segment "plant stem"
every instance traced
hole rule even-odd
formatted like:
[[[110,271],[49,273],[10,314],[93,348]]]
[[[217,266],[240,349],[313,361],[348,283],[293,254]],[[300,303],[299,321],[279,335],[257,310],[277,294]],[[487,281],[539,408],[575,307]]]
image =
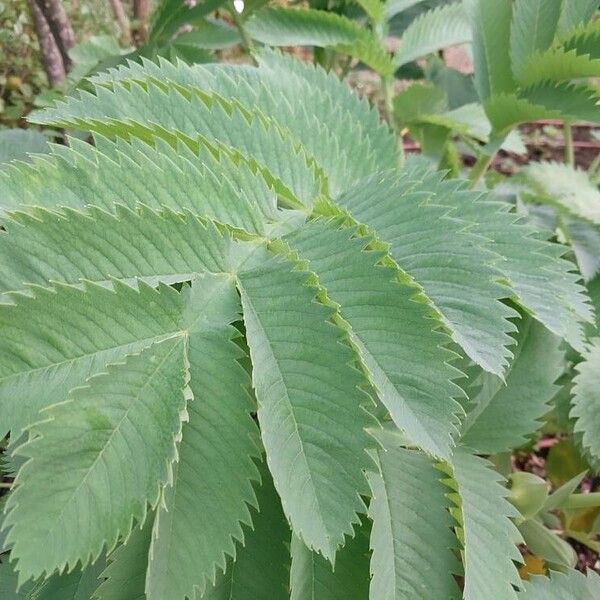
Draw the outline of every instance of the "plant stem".
[[[229,3],[230,7],[230,11],[235,25],[240,35],[242,42],[242,46],[248,54],[253,55],[254,51],[254,45],[251,37],[246,30],[244,26],[243,22],[232,1]]]
[[[470,187],[472,189],[476,188],[488,169],[493,159],[495,152],[490,153],[483,151],[479,156],[469,175]]]
[[[563,127],[563,131],[565,147],[565,163],[570,166],[574,166],[574,152],[573,141],[572,126],[570,121],[564,121]]]
[[[593,492],[585,494],[574,494],[569,497],[562,506],[569,509],[594,508],[600,506],[600,492]]]

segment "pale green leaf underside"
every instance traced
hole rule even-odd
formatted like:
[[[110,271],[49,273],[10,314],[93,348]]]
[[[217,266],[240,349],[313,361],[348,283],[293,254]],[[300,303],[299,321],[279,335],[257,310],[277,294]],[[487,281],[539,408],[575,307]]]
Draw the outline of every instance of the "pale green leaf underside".
[[[600,225],[600,191],[590,180],[585,172],[567,165],[554,162],[531,163],[525,170],[524,174],[527,180],[532,186],[534,191],[541,201],[546,202],[571,215],[596,225]]]

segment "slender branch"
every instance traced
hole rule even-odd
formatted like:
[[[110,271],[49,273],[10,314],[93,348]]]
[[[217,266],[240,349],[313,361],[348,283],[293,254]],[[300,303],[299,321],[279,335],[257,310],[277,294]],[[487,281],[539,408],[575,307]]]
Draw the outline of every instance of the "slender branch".
[[[570,121],[564,121],[563,127],[563,131],[565,147],[565,163],[570,166],[574,166],[575,162],[574,157],[574,152],[573,139],[572,126]]]
[[[131,29],[129,20],[122,4],[121,0],[108,0],[114,17],[119,27],[121,33],[120,37],[122,44],[127,45],[131,44]]]
[[[61,56],[65,71],[68,73],[72,66],[72,62],[69,56],[69,50],[75,45],[75,37],[68,17],[60,0],[35,0],[36,4],[43,15],[51,32],[59,52]]]
[[[62,83],[66,78],[66,73],[61,54],[44,15],[35,0],[28,0],[28,4],[36,34],[38,39],[43,66],[50,86],[55,87]]]

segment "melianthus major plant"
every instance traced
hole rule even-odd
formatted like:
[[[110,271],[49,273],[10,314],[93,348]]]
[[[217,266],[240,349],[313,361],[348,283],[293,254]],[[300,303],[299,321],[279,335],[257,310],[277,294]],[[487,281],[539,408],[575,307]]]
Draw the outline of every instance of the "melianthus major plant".
[[[94,78],[94,88],[37,115],[36,122],[94,133],[94,146],[75,139],[28,164],[16,163],[2,173],[0,396],[2,435],[10,434],[9,467],[18,475],[6,502],[3,530],[11,562],[1,566],[6,597],[123,599],[402,598],[533,599],[575,590],[594,598],[600,580],[571,570],[523,584],[517,572],[520,515],[488,457],[522,444],[547,414],[564,358],[563,340],[585,353],[590,346],[583,324],[594,320],[587,295],[561,245],[549,242],[505,205],[414,162],[398,169],[394,138],[377,114],[332,75],[271,51],[263,51],[256,66],[134,63]],[[597,424],[577,414],[585,446],[597,456]],[[593,407],[594,390],[582,392],[583,403]]]

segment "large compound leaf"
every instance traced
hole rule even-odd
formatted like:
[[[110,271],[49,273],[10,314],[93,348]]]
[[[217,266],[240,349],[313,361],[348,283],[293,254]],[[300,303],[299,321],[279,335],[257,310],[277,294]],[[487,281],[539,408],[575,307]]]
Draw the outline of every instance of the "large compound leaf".
[[[413,442],[435,455],[448,459],[460,407],[453,397],[460,393],[452,381],[458,373],[447,364],[453,354],[442,347],[450,342],[449,338],[432,329],[437,323],[431,317],[431,309],[420,295],[420,289],[413,284],[405,274],[382,264],[383,253],[366,248],[374,241],[367,237],[360,237],[355,228],[341,229],[339,222],[313,221],[285,238],[289,245],[298,252],[300,257],[309,261],[310,268],[316,273],[331,300],[338,304],[341,316],[350,325],[350,335],[370,376],[371,381],[396,424]]]
[[[52,573],[54,569],[73,568],[79,560],[83,566],[97,559],[104,547],[112,550],[120,535],[128,535],[133,519],[144,520],[148,503],[154,504],[158,501],[160,487],[172,478],[172,463],[176,457],[176,440],[180,437],[186,402],[187,371],[184,357],[185,339],[179,336],[153,345],[122,363],[108,367],[107,372],[91,378],[86,386],[74,390],[67,401],[51,408],[43,415],[48,418],[33,428],[33,440],[19,448],[19,454],[28,459],[17,476],[15,490],[9,499],[4,527],[11,527],[6,541],[13,544],[11,556],[16,559],[21,581]],[[55,472],[56,465],[60,465],[60,475]]]
[[[264,250],[260,248],[240,265],[237,278],[243,307],[247,338],[253,365],[253,383],[259,404],[258,416],[268,464],[285,512],[298,536],[310,547],[332,560],[337,547],[343,543],[344,535],[352,533],[352,523],[357,522],[357,512],[365,510],[359,494],[365,492],[364,470],[369,463],[365,450],[371,443],[365,429],[373,423],[363,406],[368,398],[359,389],[364,380],[353,365],[354,356],[343,337],[343,332],[330,321],[333,311],[315,301],[316,290],[310,287],[307,273],[296,270],[296,263],[267,257]]]
[[[369,591],[369,548],[368,527],[364,524],[356,532],[354,537],[346,540],[345,546],[336,553],[335,568],[322,556],[308,549],[298,537],[293,535],[291,545],[291,555],[292,559],[290,576],[291,600],[362,600],[368,597]]]
[[[267,469],[262,468],[262,484],[256,493],[258,509],[253,515],[253,530],[246,532],[244,546],[237,549],[235,562],[229,559],[225,573],[218,576],[215,586],[208,589],[199,597],[203,600],[289,600],[289,555],[290,531],[281,506],[281,502],[276,492]]]
[[[471,30],[468,18],[461,3],[458,2],[444,5],[422,14],[413,21],[403,33],[398,49],[394,57],[394,63],[398,67],[429,54],[450,46],[465,43],[471,41]]]
[[[513,586],[519,586],[521,581],[514,561],[521,562],[521,555],[516,546],[521,542],[521,536],[510,518],[519,516],[518,511],[507,501],[508,490],[500,483],[502,479],[489,462],[461,448],[456,451],[452,461],[453,473],[462,530],[464,575],[464,600],[477,600],[488,598],[517,599]]]
[[[600,404],[600,338],[594,338],[591,345],[584,356],[584,360],[576,366],[577,373],[574,382],[571,416],[576,419],[573,431],[583,433],[582,444],[594,458],[600,459],[600,412],[598,408]]]
[[[541,425],[539,421],[550,409],[549,403],[559,389],[554,383],[562,373],[564,366],[564,353],[561,349],[561,340],[531,318],[526,316],[519,324],[519,331],[513,360],[505,375],[504,381],[494,375],[482,373],[472,385],[482,387],[472,400],[475,405],[468,415],[463,427],[462,442],[479,453],[488,454],[508,451],[523,444],[527,436],[537,430]]]
[[[446,497],[448,490],[441,481],[442,473],[436,469],[430,458],[416,451],[398,447],[391,438],[378,452],[380,472],[369,474],[372,496],[369,513],[373,521],[371,544],[373,551],[371,566],[372,577],[369,597],[374,600],[425,598],[459,598],[460,594],[453,575],[460,573],[460,564],[454,552],[458,542],[452,531],[452,518],[449,511],[450,503]]]
[[[535,53],[540,53],[548,49],[551,45],[555,36],[563,0],[518,0],[514,3],[510,34],[510,55],[513,73],[518,79],[521,74],[523,66],[531,55]]]
[[[393,73],[393,65],[388,55],[369,31],[343,16],[328,12],[311,9],[299,9],[279,7],[261,9],[247,21],[246,28],[252,37],[263,43],[275,46],[309,45],[324,47],[332,47],[356,57],[382,75]]]

